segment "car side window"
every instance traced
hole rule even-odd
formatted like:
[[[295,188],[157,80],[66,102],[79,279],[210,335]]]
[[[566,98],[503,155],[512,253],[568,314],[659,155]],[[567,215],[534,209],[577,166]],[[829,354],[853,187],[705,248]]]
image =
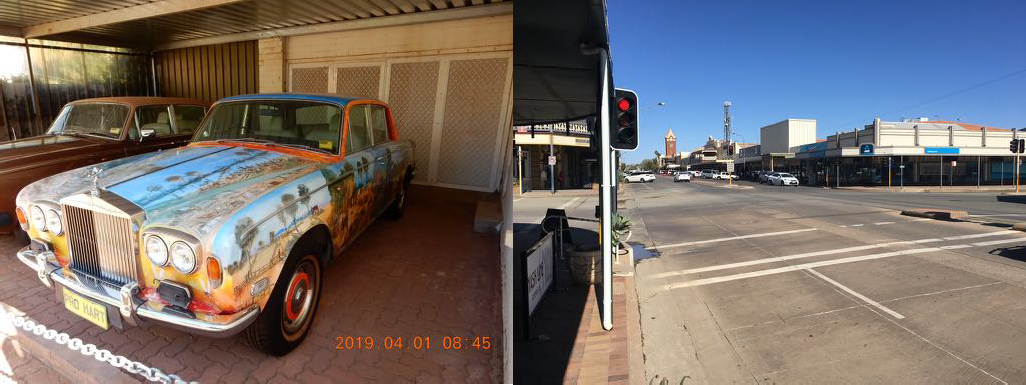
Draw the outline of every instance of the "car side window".
[[[135,121],[137,128],[141,132],[145,130],[153,130],[155,137],[160,137],[174,135],[171,125],[169,110],[167,105],[160,105],[158,106],[144,106],[136,108],[135,117]]]
[[[177,134],[192,134],[195,130],[205,114],[205,108],[201,106],[179,105],[173,106],[175,118],[175,127],[177,130]]]
[[[375,105],[371,105],[369,106],[371,113],[371,125],[373,136],[373,142],[375,146],[389,141],[387,117],[385,108],[383,106]]]
[[[368,124],[368,114],[366,105],[357,105],[350,107],[348,118],[348,130],[346,144],[347,153],[353,153],[364,149],[372,145]]]

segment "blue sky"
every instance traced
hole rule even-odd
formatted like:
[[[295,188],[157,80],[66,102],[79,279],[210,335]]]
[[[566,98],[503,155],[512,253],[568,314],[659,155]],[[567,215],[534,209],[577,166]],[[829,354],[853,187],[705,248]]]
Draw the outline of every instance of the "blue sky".
[[[722,138],[723,101],[731,100],[734,131],[746,142],[759,142],[759,128],[788,118],[817,118],[818,137],[869,124],[876,115],[885,120],[922,116],[1005,128],[1026,126],[1026,0],[995,1],[671,1],[607,0],[615,86],[636,90],[640,97],[642,133],[639,150],[623,154],[625,162],[634,163],[664,151],[663,138],[670,127],[678,137],[678,151],[690,151],[705,143],[709,135]],[[928,101],[1019,71],[1014,75],[941,100],[906,109],[902,108]],[[665,107],[653,107],[659,102],[666,102]]]

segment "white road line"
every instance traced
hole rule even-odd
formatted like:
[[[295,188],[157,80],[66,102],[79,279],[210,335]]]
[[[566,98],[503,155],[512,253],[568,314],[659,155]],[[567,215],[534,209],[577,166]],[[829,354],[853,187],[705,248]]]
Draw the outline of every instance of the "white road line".
[[[1022,239],[1008,239],[1004,240],[999,240],[983,242],[972,243],[972,246],[980,247],[981,246],[988,246],[992,245],[1008,243],[1015,242]]]
[[[851,252],[897,245],[903,245],[920,243],[941,241],[941,239],[934,238],[930,239],[905,241],[899,241],[850,247],[797,254],[734,263],[697,268],[673,272],[667,272],[651,275],[650,278],[662,278],[679,275],[683,275],[735,268],[790,260]],[[977,238],[1016,233],[1019,231],[1004,230],[1006,231],[1001,231],[966,235],[944,238],[950,240]]]
[[[516,202],[521,200],[526,198],[516,198],[518,199],[513,199],[512,202]]]
[[[878,259],[904,255],[915,254],[971,247],[986,246],[997,244],[1026,241],[1026,237],[975,243],[968,245],[953,245],[941,247],[932,247],[881,253],[816,262],[795,265],[757,271],[710,278],[670,284],[663,286],[667,290],[704,285],[776,274],[819,267]]]
[[[939,251],[943,249],[932,247],[928,248],[914,249],[865,255],[818,262],[808,263],[757,271],[703,279],[665,285],[666,290],[672,289],[697,286],[743,279],[763,276],[795,271],[825,266],[891,257],[902,255],[922,253]]]
[[[946,237],[942,239],[947,240],[959,240],[986,237],[997,235],[1013,234],[1020,233],[1019,231],[1009,230],[1004,230],[1004,231],[976,234]]]
[[[805,270],[827,282],[854,296],[875,307],[889,314],[897,319],[904,319],[904,316],[885,306],[867,297],[828,277],[810,268]]]
[[[708,240],[687,242],[657,246],[648,248],[648,250],[654,250],[693,245],[720,242],[734,240],[755,238],[791,234],[817,230],[817,228],[806,228],[808,229],[803,229],[766,233],[745,235],[732,237],[713,239]]]
[[[558,209],[565,209],[570,206],[572,205],[581,199],[580,197],[576,197],[571,200],[558,207]]]
[[[879,222],[873,224],[875,225],[880,225],[893,224],[896,222],[890,221],[887,221],[883,222]]]
[[[852,224],[854,225],[850,225],[850,227],[860,227],[865,225],[863,224]]]

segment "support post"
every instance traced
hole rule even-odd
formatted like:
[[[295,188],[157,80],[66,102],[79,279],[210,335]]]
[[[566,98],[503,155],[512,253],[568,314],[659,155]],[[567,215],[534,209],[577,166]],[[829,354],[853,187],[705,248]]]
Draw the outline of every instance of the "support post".
[[[981,168],[982,157],[978,155],[978,160],[977,164],[978,168],[977,173],[977,185],[978,189],[980,188]]]
[[[940,188],[944,187],[943,186],[943,165],[944,163],[943,156],[940,156],[940,176],[939,180]]]
[[[602,287],[602,325],[604,330],[611,330],[613,326],[612,319],[612,265],[611,260],[613,252],[612,237],[612,217],[613,209],[612,190],[614,178],[612,172],[615,165],[612,164],[615,154],[611,147],[611,139],[609,134],[610,120],[609,107],[611,80],[608,52],[605,48],[599,48],[600,73],[602,77],[599,105],[600,125],[599,123],[601,160],[606,167],[602,167],[601,205],[602,217],[600,240],[602,251],[603,282]]]
[[[892,159],[889,155],[888,160],[887,176],[888,182],[888,190],[891,190],[891,175],[892,163]]]
[[[555,183],[556,179],[555,170],[555,165],[550,162],[549,166],[550,170],[549,174],[550,182],[550,189],[552,194],[556,194],[556,188]],[[550,139],[550,148],[549,157],[555,157],[554,146],[554,128],[550,127],[549,137]]]
[[[517,171],[519,191],[522,197],[524,191],[523,182],[523,167],[522,150],[522,146],[517,146]]]

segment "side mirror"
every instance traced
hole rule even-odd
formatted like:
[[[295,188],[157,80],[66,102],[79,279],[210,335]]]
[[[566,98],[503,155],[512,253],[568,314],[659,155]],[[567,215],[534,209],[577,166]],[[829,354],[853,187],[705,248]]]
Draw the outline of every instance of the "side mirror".
[[[155,130],[151,129],[141,129],[140,132],[140,141],[142,141],[148,138],[155,136]]]

